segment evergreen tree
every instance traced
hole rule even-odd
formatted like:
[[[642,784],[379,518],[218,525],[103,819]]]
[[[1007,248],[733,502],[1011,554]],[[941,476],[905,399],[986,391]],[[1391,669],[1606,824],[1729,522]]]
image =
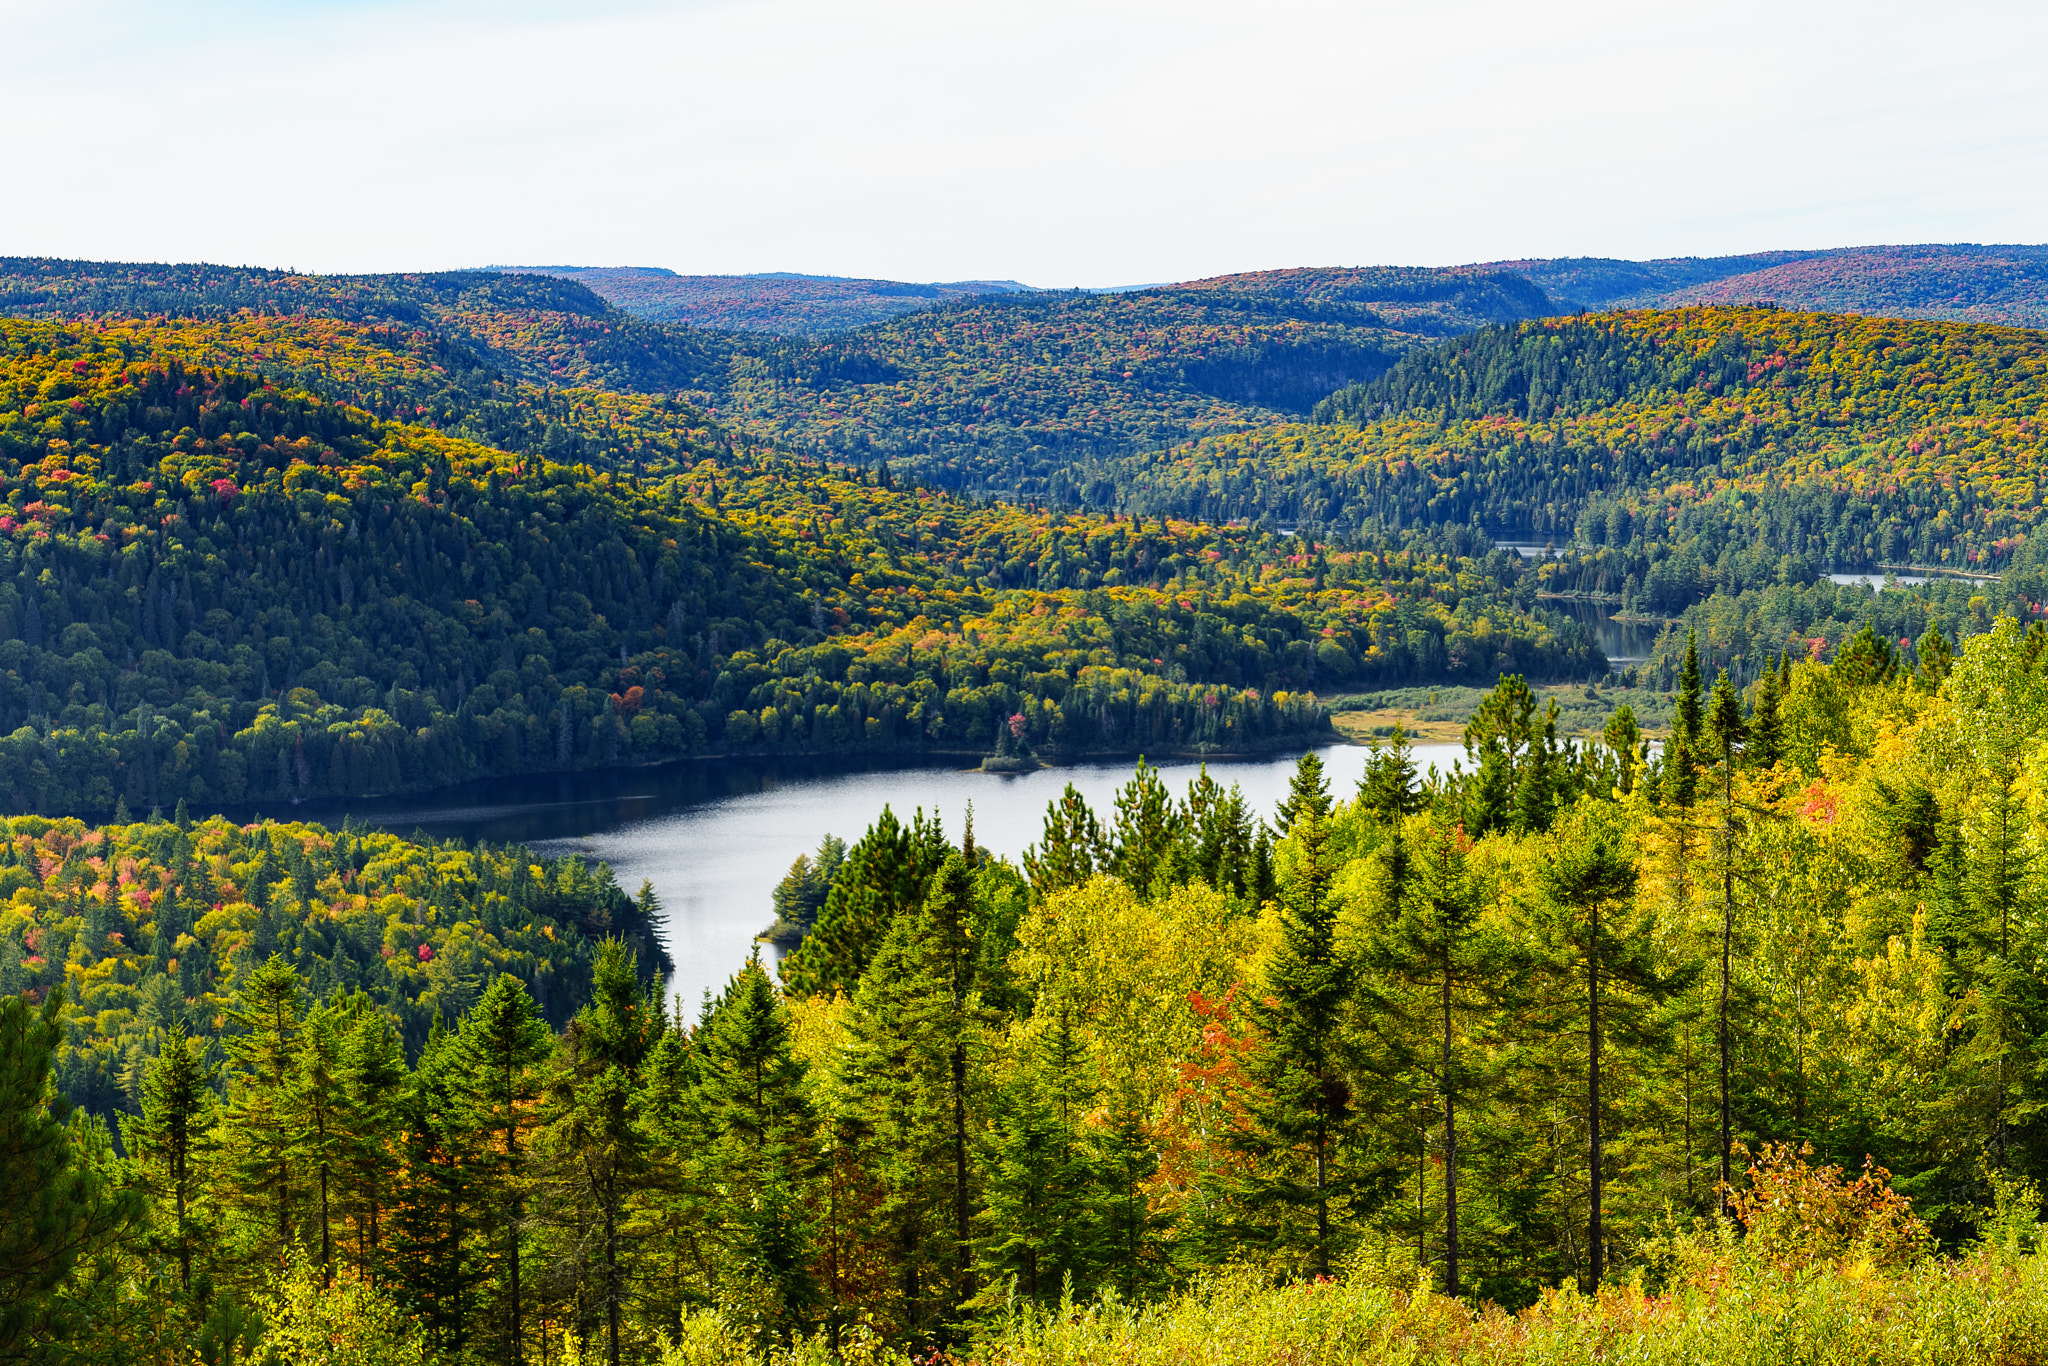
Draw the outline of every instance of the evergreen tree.
[[[701,1030],[694,1050],[695,1098],[709,1149],[704,1157],[720,1195],[714,1217],[719,1227],[725,1302],[744,1306],[768,1336],[782,1340],[802,1331],[819,1302],[811,1271],[814,1235],[807,1202],[815,1176],[815,1119],[806,1095],[806,1069],[793,1053],[788,1012],[756,954],[733,980]]]
[[[620,940],[608,939],[601,945],[593,969],[592,998],[564,1032],[550,1089],[550,1117],[546,1145],[553,1216],[572,1231],[572,1240],[595,1248],[595,1296],[610,1365],[618,1366],[628,1292],[628,1212],[635,1185],[644,1175],[647,1155],[646,1136],[637,1119],[642,1069],[667,1025],[640,992],[636,960]]]
[[[312,1010],[301,1027],[285,1101],[292,1130],[292,1162],[305,1174],[318,1228],[317,1250],[323,1286],[331,1286],[334,1257],[332,1222],[336,1177],[346,1158],[348,1127],[345,1116],[346,1092],[342,1084],[344,1072],[340,1011],[331,1006]]]
[[[886,805],[880,817],[846,855],[812,931],[779,968],[792,993],[806,995],[853,991],[895,916],[922,903],[930,879],[949,849],[935,817],[928,820],[920,808],[909,827],[901,825]]]
[[[519,1366],[524,1352],[521,1250],[525,1180],[523,1138],[536,1122],[535,1104],[542,1091],[541,1065],[552,1053],[553,1039],[522,982],[509,974],[499,974],[462,1023],[457,1043],[458,1084],[469,1122],[488,1137],[489,1147],[480,1167],[486,1187],[492,1192],[491,1215],[495,1227],[489,1240],[502,1271],[503,1305],[501,1359]]]
[[[1173,870],[1184,835],[1179,813],[1158,772],[1140,757],[1131,780],[1116,794],[1116,818],[1107,869],[1143,895],[1152,888],[1155,877]]]
[[[1730,1015],[1733,969],[1737,840],[1740,834],[1734,788],[1737,751],[1744,741],[1746,729],[1731,678],[1725,669],[1719,672],[1708,711],[1707,732],[1699,752],[1719,765],[1723,800],[1718,841],[1721,867],[1721,933],[1717,1011],[1717,1044],[1719,1056],[1720,1180],[1722,1192],[1732,1191],[1732,1118],[1731,1103],[1732,1048]]]
[[[476,1220],[479,1175],[471,1130],[462,1102],[456,1036],[436,1012],[427,1041],[404,1091],[401,1108],[396,1210],[392,1221],[390,1255],[398,1297],[420,1318],[432,1346],[453,1356],[467,1350],[477,1269],[470,1252]]]
[[[1633,791],[1638,763],[1641,759],[1642,736],[1632,705],[1623,702],[1612,714],[1604,726],[1602,737],[1618,765],[1618,789],[1625,794]]]
[[[1671,736],[1666,745],[1664,760],[1664,797],[1679,808],[1690,808],[1696,795],[1698,756],[1695,751],[1702,745],[1702,682],[1695,634],[1690,632],[1674,710]]]
[[[1182,807],[1181,824],[1188,836],[1180,847],[1184,866],[1175,873],[1177,881],[1197,880],[1241,898],[1250,894],[1254,877],[1253,861],[1254,825],[1241,791],[1234,784],[1226,791],[1210,776],[1205,764],[1191,782]]]
[[[1662,994],[1666,987],[1650,958],[1653,936],[1647,924],[1628,922],[1625,913],[1637,879],[1633,861],[1603,813],[1587,813],[1554,833],[1540,879],[1544,896],[1534,928],[1541,951],[1535,976],[1547,977],[1559,990],[1560,1015],[1582,1019],[1586,1041],[1584,1095],[1587,1141],[1588,1205],[1584,1285],[1597,1286],[1605,1271],[1604,1189],[1607,1175],[1605,1140],[1604,1048],[1617,1010],[1627,1018],[1639,1015],[1641,1002]],[[1541,1028],[1562,1027],[1563,1019],[1537,1021],[1541,1009],[1528,1011],[1528,1021]]]
[[[1081,885],[1111,862],[1112,854],[1098,820],[1079,791],[1069,782],[1056,802],[1048,803],[1041,843],[1025,850],[1022,862],[1036,894],[1047,897],[1061,888]]]
[[[80,1127],[66,1123],[69,1107],[51,1094],[50,1080],[64,1030],[61,1021],[64,991],[53,989],[39,1011],[23,996],[0,997],[0,1360],[32,1359],[35,1344],[66,1336],[77,1327],[59,1318],[56,1294],[79,1263],[112,1246],[144,1217],[141,1194],[119,1190],[84,1157]]]
[[[843,1084],[856,1098],[864,1127],[870,1167],[883,1191],[879,1208],[899,1277],[899,1303],[904,1329],[917,1336],[942,1337],[960,1306],[973,1298],[971,1219],[975,1187],[968,1142],[969,1083],[977,1074],[968,1056],[984,1025],[973,982],[972,885],[957,853],[943,866],[923,907],[898,917],[854,1000]]]
[[[1092,1295],[1104,1239],[1101,1179],[1084,1120],[1098,1093],[1091,1059],[1063,1009],[1037,1030],[1019,1030],[1020,1048],[1002,1087],[992,1099],[992,1113],[985,1140],[987,1177],[982,1236],[977,1241],[977,1263],[988,1300],[1012,1277],[1019,1295],[1043,1303],[1055,1302],[1070,1286],[1077,1301]]]
[[[1782,725],[1780,709],[1783,694],[1777,670],[1773,667],[1767,667],[1754,686],[1751,716],[1748,725],[1748,742],[1743,755],[1749,766],[1759,769],[1773,768],[1782,756]]]
[[[198,1212],[201,1168],[211,1155],[211,1132],[218,1106],[207,1067],[181,1024],[162,1037],[158,1054],[146,1074],[141,1097],[141,1114],[124,1125],[122,1132],[143,1188],[161,1208],[167,1206],[173,1222],[169,1237],[160,1241],[178,1261],[182,1289],[191,1292],[193,1253],[206,1237],[207,1225]]]
[[[1251,1014],[1263,1038],[1251,1070],[1261,1089],[1255,1105],[1255,1142],[1270,1163],[1259,1198],[1282,1217],[1274,1236],[1283,1244],[1306,1242],[1307,1270],[1325,1276],[1332,1265],[1331,1202],[1343,1196],[1331,1164],[1354,1119],[1349,1080],[1342,1062],[1341,1017],[1352,990],[1352,971],[1336,946],[1337,908],[1329,890],[1333,871],[1327,850],[1331,804],[1319,759],[1308,753],[1299,761],[1281,817],[1299,856],[1283,889],[1283,936]],[[1312,1213],[1313,1229],[1304,1236],[1286,1226],[1291,1209]]]
[[[1426,801],[1416,787],[1416,774],[1410,742],[1404,729],[1397,723],[1385,746],[1375,744],[1359,782],[1357,798],[1360,808],[1381,824],[1391,824],[1421,809]]]
[[[1433,1038],[1434,1050],[1420,1049],[1406,1062],[1429,1073],[1440,1101],[1443,1132],[1444,1285],[1453,1297],[1462,1292],[1460,1270],[1458,1105],[1465,1083],[1457,1055],[1475,990],[1483,990],[1493,957],[1475,934],[1479,898],[1471,884],[1461,832],[1430,820],[1409,833],[1395,830],[1377,854],[1382,906],[1380,921],[1367,946],[1366,959],[1379,982],[1399,986],[1396,992],[1375,991],[1389,1017],[1402,1020],[1410,1037]]]
[[[1916,676],[1917,681],[1924,691],[1932,692],[1938,689],[1953,667],[1954,655],[1950,644],[1937,623],[1931,622],[1916,644],[1919,666]]]
[[[223,1041],[233,1065],[224,1128],[231,1169],[229,1200],[253,1220],[247,1231],[259,1260],[274,1260],[292,1240],[303,1178],[297,1163],[298,1134],[291,1090],[297,1067],[301,983],[295,968],[274,954],[246,975],[227,1014],[235,1029]]]

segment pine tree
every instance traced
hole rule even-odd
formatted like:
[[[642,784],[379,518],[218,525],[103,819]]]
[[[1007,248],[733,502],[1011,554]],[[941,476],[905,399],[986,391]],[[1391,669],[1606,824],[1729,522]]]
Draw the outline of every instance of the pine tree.
[[[1053,1303],[1070,1285],[1077,1301],[1091,1296],[1102,1253],[1101,1179],[1084,1121],[1097,1096],[1093,1062],[1064,1010],[1036,1030],[1019,1030],[1020,1051],[993,1102],[987,1133],[985,1231],[977,1241],[977,1264],[989,1298],[1009,1276],[1026,1299]]]
[[[1490,955],[1475,939],[1478,898],[1470,883],[1462,834],[1433,820],[1421,826],[1412,840],[1399,830],[1392,833],[1377,855],[1382,904],[1381,922],[1367,947],[1367,960],[1380,980],[1398,983],[1405,989],[1384,1005],[1418,1037],[1434,1035],[1434,1059],[1424,1051],[1408,1061],[1433,1073],[1444,1130],[1443,1148],[1446,1294],[1460,1295],[1458,1104],[1462,1082],[1457,1056],[1461,1020],[1471,1008],[1469,998],[1490,970]]]
[[[1326,850],[1331,804],[1319,759],[1311,753],[1299,761],[1281,817],[1300,855],[1283,890],[1283,939],[1267,971],[1262,995],[1251,1012],[1263,1038],[1251,1071],[1262,1092],[1255,1106],[1256,1142],[1271,1163],[1260,1198],[1270,1205],[1313,1212],[1314,1226],[1305,1250],[1312,1273],[1325,1276],[1332,1265],[1331,1202],[1343,1194],[1332,1170],[1333,1157],[1354,1119],[1349,1083],[1341,1062],[1340,1017],[1351,993],[1352,973],[1336,946],[1336,905],[1329,892],[1333,870]],[[1277,1232],[1283,1243],[1297,1236],[1284,1227]]]
[[[1416,787],[1416,774],[1410,742],[1404,729],[1397,723],[1385,746],[1374,745],[1358,785],[1358,800],[1360,808],[1382,824],[1393,823],[1421,809],[1424,799]]]
[[[1589,813],[1553,833],[1548,856],[1539,876],[1544,895],[1534,930],[1546,953],[1532,976],[1550,977],[1562,993],[1567,1013],[1581,1016],[1587,1042],[1585,1084],[1588,1160],[1587,1274],[1581,1282],[1590,1288],[1601,1281],[1605,1265],[1604,1190],[1607,1163],[1604,1145],[1605,1099],[1603,1085],[1604,1046],[1616,1012],[1634,1016],[1642,1000],[1655,998],[1668,988],[1648,957],[1654,936],[1647,924],[1615,924],[1615,917],[1625,912],[1636,882],[1636,870],[1618,833],[1604,827],[1605,813]],[[1572,1003],[1574,976],[1584,987]]]
[[[1940,629],[1938,623],[1931,622],[1915,646],[1920,664],[1915,678],[1923,691],[1932,692],[1937,690],[1953,668],[1954,654],[1949,642]]]
[[[122,1128],[142,1186],[160,1206],[168,1206],[174,1223],[169,1238],[162,1240],[179,1264],[181,1288],[190,1293],[194,1250],[206,1236],[207,1227],[197,1211],[201,1165],[211,1154],[211,1131],[218,1109],[209,1074],[182,1025],[173,1027],[161,1040],[158,1055],[146,1073],[141,1100],[142,1113]]]
[[[1680,677],[1671,737],[1666,746],[1664,768],[1664,795],[1669,802],[1681,808],[1690,808],[1696,795],[1698,757],[1695,752],[1702,742],[1702,682],[1695,633],[1689,633],[1686,653]]]
[[[1022,862],[1036,894],[1047,897],[1059,889],[1085,884],[1097,870],[1107,867],[1112,856],[1101,826],[1081,793],[1069,782],[1057,802],[1048,803],[1041,843],[1025,850]]]
[[[251,1232],[266,1259],[280,1255],[292,1238],[303,1177],[296,1163],[297,1133],[290,1090],[297,1065],[301,983],[295,968],[274,954],[246,975],[226,1016],[236,1029],[222,1040],[233,1066],[224,1124],[231,1175],[230,1201],[258,1221]]]
[[[815,1118],[806,1094],[806,1067],[793,1053],[789,1013],[755,954],[735,977],[698,1034],[693,1057],[695,1099],[709,1151],[703,1155],[720,1196],[714,1216],[719,1228],[726,1303],[744,1303],[769,1337],[784,1340],[804,1329],[819,1300],[811,1269],[814,1235],[807,1202],[815,1176]]]
[[[22,996],[0,997],[0,1360],[31,1360],[31,1345],[42,1331],[76,1326],[49,1322],[55,1296],[79,1263],[116,1244],[145,1214],[141,1194],[116,1188],[84,1157],[76,1130],[66,1125],[68,1106],[51,1094],[50,1079],[64,1032],[61,1017],[65,991],[53,988],[39,1012]]]
[[[542,1091],[541,1065],[551,1054],[554,1041],[523,982],[509,974],[499,974],[460,1026],[456,1055],[458,1086],[470,1123],[488,1137],[491,1144],[481,1165],[484,1181],[495,1197],[491,1202],[495,1226],[489,1240],[501,1259],[504,1303],[502,1359],[519,1366],[524,1352],[521,1250],[525,1179],[522,1139],[537,1120],[535,1105]]]

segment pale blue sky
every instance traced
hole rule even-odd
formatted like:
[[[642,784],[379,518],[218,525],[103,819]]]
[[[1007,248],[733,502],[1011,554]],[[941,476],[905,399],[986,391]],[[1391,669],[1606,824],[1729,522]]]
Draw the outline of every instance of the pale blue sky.
[[[1597,3],[1173,3],[766,0],[566,5],[455,3],[0,3],[9,59],[0,97],[0,252],[380,270],[504,262],[659,265],[690,273],[791,270],[925,280],[988,277],[1095,286],[1306,264],[1434,264],[1522,255],[1680,255],[1879,242],[2048,240],[2048,6],[2003,4]]]

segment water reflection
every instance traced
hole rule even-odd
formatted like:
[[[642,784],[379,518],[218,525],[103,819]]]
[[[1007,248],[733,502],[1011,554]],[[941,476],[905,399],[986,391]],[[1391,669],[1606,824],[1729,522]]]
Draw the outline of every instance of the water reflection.
[[[1616,604],[1577,598],[1543,599],[1540,605],[1562,612],[1585,626],[1610,663],[1618,669],[1646,660],[1663,628],[1661,623],[1613,620]]]
[[[1040,835],[1045,806],[1071,781],[1106,818],[1132,764],[1083,765],[1003,778],[960,770],[803,762],[734,761],[464,786],[433,797],[350,803],[347,812],[378,827],[495,842],[518,841],[546,854],[580,852],[608,861],[629,891],[649,879],[668,913],[667,941],[678,968],[671,987],[693,1008],[702,991],[719,989],[753,947],[753,937],[771,921],[770,893],[791,862],[830,833],[851,841],[889,804],[905,819],[917,807],[941,813],[948,835],[957,842],[963,813],[973,803],[976,843],[1014,860]],[[1286,792],[1296,756],[1210,764],[1217,781],[1238,784],[1255,810],[1268,819]],[[1368,750],[1346,745],[1322,751],[1333,792],[1348,798],[1364,769]],[[1429,745],[1416,748],[1417,765],[1449,768],[1463,753],[1457,745]],[[1191,762],[1164,765],[1161,772],[1178,796],[1199,767]],[[289,817],[338,821],[341,813],[306,806]]]

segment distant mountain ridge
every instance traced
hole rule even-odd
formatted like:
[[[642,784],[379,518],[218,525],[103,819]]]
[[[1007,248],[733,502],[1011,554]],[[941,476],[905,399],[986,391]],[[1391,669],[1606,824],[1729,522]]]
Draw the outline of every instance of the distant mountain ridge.
[[[1180,282],[1086,290],[1106,294],[1159,289],[1269,297],[1297,304],[1368,304],[1389,322],[1419,321],[1431,312],[1465,315],[1466,307],[1428,308],[1485,292],[1515,291],[1512,310],[1487,321],[1616,308],[1768,300],[1802,310],[2048,327],[2048,245],[1915,244],[1770,251],[1722,257],[1680,257],[1645,260],[1588,257],[1507,259],[1444,267],[1302,267],[1257,271]],[[489,269],[575,280],[624,311],[649,321],[786,335],[821,334],[872,325],[924,307],[979,295],[1049,293],[1010,279],[919,283],[780,272],[690,276],[657,267],[502,266]],[[1504,277],[1526,282],[1518,291]]]
[[[1031,287],[1013,280],[975,280],[923,283],[779,272],[739,275],[685,275],[654,267],[499,266],[490,268],[508,274],[545,275],[581,283],[622,310],[651,321],[689,326],[781,334],[829,333],[879,322],[929,304],[976,295],[1030,292]]]

